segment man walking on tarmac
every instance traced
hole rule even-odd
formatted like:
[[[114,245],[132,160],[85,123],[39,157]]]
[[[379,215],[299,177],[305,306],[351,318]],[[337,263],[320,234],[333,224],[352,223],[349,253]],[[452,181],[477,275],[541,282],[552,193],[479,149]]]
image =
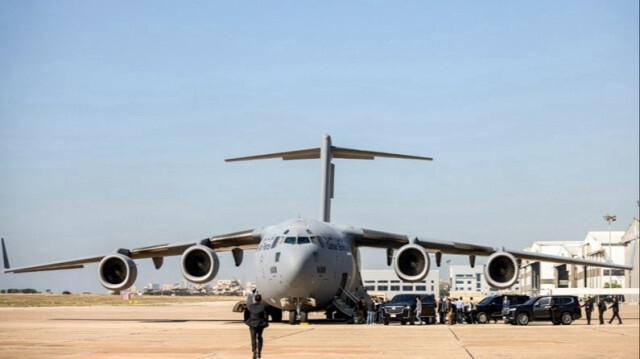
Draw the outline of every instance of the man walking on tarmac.
[[[593,301],[590,296],[587,296],[587,297],[581,307],[584,307],[587,321],[588,325],[590,325],[591,317],[591,313],[593,310]]]
[[[605,302],[601,295],[598,302],[599,322],[600,325],[604,324],[604,319],[603,317],[604,313],[607,309],[606,303]]]

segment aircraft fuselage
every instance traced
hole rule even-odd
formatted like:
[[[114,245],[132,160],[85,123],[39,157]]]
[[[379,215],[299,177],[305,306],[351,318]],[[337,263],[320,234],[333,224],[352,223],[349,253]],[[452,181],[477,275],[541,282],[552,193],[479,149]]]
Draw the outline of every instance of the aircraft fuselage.
[[[294,219],[265,229],[260,244],[255,253],[255,281],[257,290],[268,304],[287,311],[298,310],[309,311],[320,310],[327,307],[340,292],[340,287],[350,290],[358,283],[358,254],[351,237],[338,227],[321,221],[308,219]]]

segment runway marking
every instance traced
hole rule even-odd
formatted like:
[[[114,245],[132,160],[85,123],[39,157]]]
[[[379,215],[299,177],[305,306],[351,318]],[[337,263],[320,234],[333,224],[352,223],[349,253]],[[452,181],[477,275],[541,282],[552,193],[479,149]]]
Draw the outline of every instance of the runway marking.
[[[607,331],[609,330],[605,330],[598,328],[588,328],[595,331],[606,333],[609,334],[613,334],[617,335],[626,336],[626,334],[622,333]]]
[[[457,335],[452,329],[451,327],[448,327],[449,331],[453,334],[456,340],[461,343],[463,349],[466,351],[470,358],[475,359],[475,358],[471,353],[464,343],[465,342],[460,341],[460,340]]]

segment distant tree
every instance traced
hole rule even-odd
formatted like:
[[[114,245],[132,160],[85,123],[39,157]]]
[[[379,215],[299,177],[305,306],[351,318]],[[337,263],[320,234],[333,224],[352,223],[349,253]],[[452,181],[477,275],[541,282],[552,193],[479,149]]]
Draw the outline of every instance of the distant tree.
[[[5,294],[6,292],[5,288],[4,290],[3,288],[1,291],[0,289],[0,294]]]
[[[38,293],[35,289],[31,288],[26,288],[21,290],[21,293],[28,294],[33,294]]]
[[[69,295],[72,293],[70,291],[66,291],[66,290],[61,293],[64,295]]]
[[[450,294],[450,292],[448,288],[440,288],[440,289],[439,293],[440,297],[448,297]]]

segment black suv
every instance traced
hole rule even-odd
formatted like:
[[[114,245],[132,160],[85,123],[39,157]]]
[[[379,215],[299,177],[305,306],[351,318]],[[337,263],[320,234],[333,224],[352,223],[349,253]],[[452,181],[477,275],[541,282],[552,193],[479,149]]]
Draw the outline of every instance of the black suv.
[[[502,320],[507,313],[502,313],[503,305],[504,295],[495,295],[493,296],[486,297],[477,304],[475,318],[477,323],[483,324],[487,323],[491,320],[497,321],[498,320]],[[506,295],[510,302],[510,306],[524,304],[530,297],[526,295]]]
[[[555,325],[561,324],[568,325],[574,321],[581,318],[581,311],[579,302],[577,296],[537,296],[530,299],[525,303],[521,305],[511,306],[508,313],[507,322],[513,324],[526,325],[531,321],[551,321]]]
[[[384,317],[383,321],[385,325],[388,325],[390,321],[400,321],[402,325],[404,325],[409,322],[412,326],[415,322],[415,315],[416,297],[419,296],[422,304],[421,315],[421,319],[428,324],[432,324],[435,323],[436,312],[435,311],[436,306],[434,294],[397,294],[392,300],[386,303],[383,308]]]

